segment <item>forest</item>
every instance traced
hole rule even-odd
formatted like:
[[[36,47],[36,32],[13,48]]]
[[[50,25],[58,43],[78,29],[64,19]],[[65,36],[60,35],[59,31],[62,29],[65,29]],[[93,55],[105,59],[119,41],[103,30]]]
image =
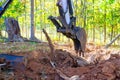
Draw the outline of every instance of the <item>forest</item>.
[[[60,11],[57,2],[61,1],[63,0],[0,0],[0,8],[2,8],[6,1],[12,1],[6,8],[5,12],[1,15],[1,10],[0,13],[0,80],[119,80],[120,78],[120,0],[67,0],[73,2],[73,15],[76,19],[75,29],[78,29],[78,33],[75,31],[75,37],[78,39],[74,39],[74,36],[72,33],[68,34],[67,32],[59,32],[57,28],[52,20],[57,18],[59,21]],[[15,34],[15,38],[9,36],[16,30]],[[64,26],[64,22],[59,24]],[[82,28],[84,31],[79,32]],[[14,26],[18,28],[13,29]],[[10,40],[11,38],[16,40]],[[10,32],[11,28],[13,31]],[[9,21],[11,18],[11,22]],[[62,27],[65,28],[67,27]]]
[[[82,27],[86,29],[88,38],[88,41],[91,41],[102,44],[101,43],[105,44],[110,42],[113,38],[119,34],[120,30],[120,9],[120,5],[119,7],[120,1],[118,0],[72,0],[74,1],[75,13],[74,15],[77,17],[77,25]],[[51,1],[49,0],[35,0],[34,4],[34,19],[35,25],[34,23],[35,28],[35,32],[37,37],[41,40],[45,40],[41,31],[43,29],[41,28],[46,28],[53,38],[53,40],[62,40],[62,42],[66,41],[62,35],[61,34],[55,35],[51,35],[53,34],[57,34],[55,28],[49,20],[47,19],[49,15],[53,15],[58,16],[58,9],[56,6],[56,0]],[[0,20],[1,24],[0,25],[1,26],[0,29],[1,32],[5,30],[4,19],[7,17],[13,17],[19,21],[19,24],[21,29],[21,33],[24,33],[23,36],[29,38],[30,34],[30,1],[28,0],[14,0],[12,4],[10,5],[8,9],[5,13]],[[115,42],[117,46],[119,43],[120,45],[119,39]],[[6,36],[4,32],[2,36]],[[51,32],[49,31],[54,30]],[[1,1],[6,1],[4,0],[3,0]],[[0,5],[2,4],[1,2]]]

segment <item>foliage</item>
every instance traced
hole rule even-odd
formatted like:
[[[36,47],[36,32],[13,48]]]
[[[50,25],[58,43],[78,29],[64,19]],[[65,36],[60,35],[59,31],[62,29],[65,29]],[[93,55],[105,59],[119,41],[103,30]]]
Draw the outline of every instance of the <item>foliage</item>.
[[[120,30],[120,0],[73,0],[74,4],[75,12],[74,16],[75,15],[77,19],[77,25],[85,28],[88,34],[88,40],[92,41],[92,40],[97,42],[98,40],[100,43],[106,40],[106,42],[110,41],[110,40],[118,34],[119,34]],[[58,16],[58,10],[56,6],[56,4],[57,0],[34,0],[35,2],[35,9],[34,7],[35,15],[35,23],[36,31],[38,31],[42,29],[42,28],[46,28],[48,29],[50,33],[54,35],[55,31],[56,31],[53,24],[47,19],[49,15]],[[30,0],[13,0],[13,2],[9,7],[3,16],[0,20],[1,25],[3,23],[5,18],[8,17],[13,17],[18,19],[21,27],[21,28],[25,27],[23,28],[29,29],[30,25]],[[27,30],[26,29],[28,35],[29,34]],[[96,40],[93,40],[94,39]]]
[[[0,30],[5,30],[5,28],[4,19],[8,17],[13,17],[17,19],[19,15],[20,16],[21,16],[24,10],[24,6],[20,0],[13,0],[13,1],[9,6],[8,8],[0,19]],[[2,2],[0,2],[1,7],[5,2],[7,0],[2,0]]]

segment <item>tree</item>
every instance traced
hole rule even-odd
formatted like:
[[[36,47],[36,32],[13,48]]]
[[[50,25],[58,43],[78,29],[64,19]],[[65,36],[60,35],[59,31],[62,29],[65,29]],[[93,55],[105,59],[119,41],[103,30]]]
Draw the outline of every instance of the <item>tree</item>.
[[[30,32],[31,32],[30,35],[30,40],[40,42],[35,36],[35,32],[34,21],[34,0],[29,0],[31,1],[30,5],[31,3],[30,7],[31,5],[31,10],[30,14],[31,12],[30,18],[31,16],[31,22],[30,25],[31,23]]]
[[[107,49],[108,47],[120,37],[120,34],[118,34],[111,42],[104,47],[105,48]]]
[[[23,38],[20,33],[20,29],[18,21],[13,18],[6,18],[5,20],[6,30],[7,34],[8,32],[8,41],[11,42],[23,42],[28,39]]]
[[[34,23],[34,0],[31,0],[31,16],[30,14],[31,20],[31,34],[30,38],[31,40],[35,38],[35,34]]]

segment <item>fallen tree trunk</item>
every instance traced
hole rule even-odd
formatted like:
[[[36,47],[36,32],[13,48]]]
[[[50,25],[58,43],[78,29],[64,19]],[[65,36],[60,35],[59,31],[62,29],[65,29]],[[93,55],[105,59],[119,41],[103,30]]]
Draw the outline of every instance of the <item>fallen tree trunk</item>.
[[[120,34],[118,34],[109,44],[105,45],[104,49],[105,48],[106,49],[114,42],[120,37]]]

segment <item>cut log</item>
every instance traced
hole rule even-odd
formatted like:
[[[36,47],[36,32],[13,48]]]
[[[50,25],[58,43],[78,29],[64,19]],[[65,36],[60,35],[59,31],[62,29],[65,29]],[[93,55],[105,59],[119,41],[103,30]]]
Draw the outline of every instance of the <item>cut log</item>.
[[[109,44],[105,45],[106,46],[103,48],[107,49],[110,45],[111,47],[111,44],[115,42],[120,36],[120,34],[118,34]]]

